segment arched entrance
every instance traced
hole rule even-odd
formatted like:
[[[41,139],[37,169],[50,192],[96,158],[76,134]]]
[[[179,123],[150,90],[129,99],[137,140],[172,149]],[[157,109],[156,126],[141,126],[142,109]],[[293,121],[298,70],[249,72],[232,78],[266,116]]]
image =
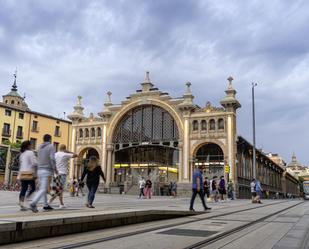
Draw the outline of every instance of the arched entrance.
[[[223,151],[220,146],[214,143],[206,143],[199,147],[196,152],[194,160],[195,166],[201,166],[203,167],[203,171],[207,176],[211,178],[215,176],[221,177],[220,176],[224,175],[224,155]]]
[[[121,185],[125,182],[130,182],[135,185],[141,176],[150,176],[154,183],[154,187],[159,186],[159,183],[166,183],[170,181],[176,181],[178,178],[179,156],[178,145],[179,136],[177,124],[169,112],[159,106],[153,105],[143,105],[134,108],[127,112],[122,118],[118,124],[113,135],[113,140],[115,151],[115,158],[113,167],[114,171],[114,181]]]
[[[91,155],[92,156],[96,156],[99,160],[100,158],[98,151],[94,148],[89,147],[84,149],[79,152],[78,157],[75,161],[75,169],[74,176],[72,177],[80,178],[84,169],[86,166]]]

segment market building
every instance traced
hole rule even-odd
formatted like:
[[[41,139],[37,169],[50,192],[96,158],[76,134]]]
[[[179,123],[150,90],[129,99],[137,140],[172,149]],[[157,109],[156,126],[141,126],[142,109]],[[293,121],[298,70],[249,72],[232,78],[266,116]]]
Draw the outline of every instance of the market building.
[[[250,144],[237,135],[237,109],[242,107],[236,97],[236,91],[233,86],[233,78],[229,76],[225,93],[220,102],[221,106],[217,107],[208,102],[202,107],[195,104],[190,82],[185,84],[185,90],[181,98],[172,98],[168,93],[161,91],[153,85],[147,71],[145,79],[141,84],[141,88],[117,105],[112,102],[112,93],[107,91],[107,98],[97,116],[92,113],[87,118],[83,112],[84,108],[81,102],[82,96],[78,97],[74,110],[68,117],[72,122],[72,148],[80,157],[71,168],[70,173],[71,178],[80,176],[89,156],[96,155],[99,159],[107,180],[104,190],[109,191],[118,188],[120,192],[135,192],[138,180],[141,176],[152,178],[155,193],[159,193],[159,189],[173,181],[177,181],[179,193],[185,193],[190,191],[192,174],[196,166],[202,166],[204,172],[208,177],[217,176],[225,176],[225,180],[231,180],[234,184],[237,195],[245,197],[249,189],[250,177],[249,173],[240,176],[240,168],[252,173],[252,155],[250,160]],[[282,191],[282,186],[279,188],[281,178],[284,170],[264,154],[259,165],[270,162],[268,166],[262,167],[265,172],[273,172],[271,180],[265,177],[273,191]]]

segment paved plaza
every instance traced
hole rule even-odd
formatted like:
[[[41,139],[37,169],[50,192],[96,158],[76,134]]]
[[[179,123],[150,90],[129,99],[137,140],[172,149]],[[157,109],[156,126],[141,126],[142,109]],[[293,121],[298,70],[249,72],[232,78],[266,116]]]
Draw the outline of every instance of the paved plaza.
[[[129,248],[221,248],[284,248],[308,248],[309,209],[309,203],[301,200],[264,200],[262,204],[251,204],[249,200],[237,200],[217,203],[207,203],[212,208],[210,212],[197,212],[197,215],[178,218],[143,222],[138,223],[55,237],[49,236],[45,238],[13,244],[5,245],[1,248]],[[65,203],[69,206],[65,209],[58,209],[57,200],[53,206],[56,210],[49,212],[40,212],[35,214],[30,211],[21,212],[17,206],[18,192],[1,192],[0,218],[0,232],[2,224],[10,222],[24,222],[22,226],[32,226],[29,222],[36,221],[42,224],[57,225],[58,219],[64,224],[70,219],[85,219],[102,215],[112,216],[114,220],[127,214],[157,210],[162,213],[170,211],[180,212],[188,210],[189,198],[181,198],[159,197],[155,196],[151,199],[138,199],[137,196],[98,194],[95,201],[96,209],[89,209],[84,207],[85,197],[75,197],[65,196]],[[199,199],[196,199],[195,209],[199,211],[203,210]]]

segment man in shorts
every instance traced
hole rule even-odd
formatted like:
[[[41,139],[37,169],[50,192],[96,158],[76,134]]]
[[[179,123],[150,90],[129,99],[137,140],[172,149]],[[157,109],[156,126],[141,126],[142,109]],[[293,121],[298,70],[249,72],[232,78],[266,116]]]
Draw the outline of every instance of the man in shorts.
[[[66,146],[62,144],[61,144],[58,152],[56,154],[55,152],[56,166],[58,171],[60,183],[62,188],[62,191],[57,195],[51,198],[49,202],[50,203],[58,196],[59,196],[60,204],[59,208],[65,208],[65,206],[63,200],[63,192],[65,188],[69,162],[71,158],[76,158],[77,156],[78,155],[74,153],[66,150]]]

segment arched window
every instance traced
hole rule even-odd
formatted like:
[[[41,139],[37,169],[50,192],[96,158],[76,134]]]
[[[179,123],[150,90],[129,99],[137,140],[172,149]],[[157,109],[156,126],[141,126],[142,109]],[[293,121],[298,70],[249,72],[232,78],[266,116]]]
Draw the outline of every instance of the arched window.
[[[218,121],[218,128],[219,130],[223,130],[224,128],[224,121],[221,117]]]
[[[91,137],[95,137],[95,128],[91,128]]]
[[[88,138],[89,136],[89,129],[87,127],[85,130],[85,137]]]
[[[14,100],[11,100],[11,104],[14,105],[15,101],[14,103]]]
[[[209,130],[215,130],[215,120],[213,119],[212,118],[209,122]]]
[[[178,129],[177,125],[175,121],[169,112],[162,108],[158,106],[152,105],[144,105],[132,109],[125,114],[118,124],[114,133],[113,137],[113,141],[120,144],[123,143],[128,143],[132,142],[136,143],[145,142],[163,142],[178,141],[179,137]]]
[[[198,129],[198,122],[199,121],[195,120],[193,122],[193,131],[197,131]]]
[[[201,123],[201,130],[203,131],[207,130],[207,125],[206,120],[202,120]]]
[[[101,128],[99,126],[97,129],[97,136],[100,137],[101,137]]]
[[[83,129],[79,129],[79,138],[83,138]]]

